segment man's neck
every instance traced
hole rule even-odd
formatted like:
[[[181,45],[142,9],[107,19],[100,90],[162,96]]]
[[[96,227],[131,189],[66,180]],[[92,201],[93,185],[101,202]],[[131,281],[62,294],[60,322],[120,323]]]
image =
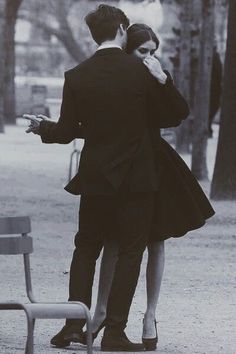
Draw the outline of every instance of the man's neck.
[[[109,48],[117,48],[122,49],[121,44],[116,41],[112,40],[110,41],[106,41],[102,43],[101,44],[97,49],[97,50]]]

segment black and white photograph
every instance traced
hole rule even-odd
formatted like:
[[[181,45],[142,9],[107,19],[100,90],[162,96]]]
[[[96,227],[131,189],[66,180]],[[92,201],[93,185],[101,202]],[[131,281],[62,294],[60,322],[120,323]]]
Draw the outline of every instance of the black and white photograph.
[[[0,354],[81,354],[141,352],[164,354],[236,354],[236,0],[0,0],[0,294]]]

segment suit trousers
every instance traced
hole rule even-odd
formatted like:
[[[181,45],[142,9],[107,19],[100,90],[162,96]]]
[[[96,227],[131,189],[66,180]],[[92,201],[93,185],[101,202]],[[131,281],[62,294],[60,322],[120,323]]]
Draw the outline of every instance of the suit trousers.
[[[105,240],[111,238],[115,238],[118,243],[119,247],[118,259],[116,264],[114,276],[107,307],[107,317],[106,321],[107,327],[115,331],[121,331],[126,327],[129,311],[138,280],[143,252],[146,248],[153,213],[154,197],[154,192],[140,193],[127,193],[121,190],[118,195],[102,196],[81,196],[81,200],[79,214],[79,230],[75,237],[75,247],[70,270],[69,301],[80,301],[86,304],[90,308],[91,304],[92,288],[95,270],[96,261],[99,256]],[[83,327],[85,321],[68,319],[66,323],[75,324]]]

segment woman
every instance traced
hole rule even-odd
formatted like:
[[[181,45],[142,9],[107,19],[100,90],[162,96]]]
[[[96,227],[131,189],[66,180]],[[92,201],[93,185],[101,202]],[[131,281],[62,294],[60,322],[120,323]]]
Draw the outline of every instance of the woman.
[[[154,132],[152,127],[150,132],[153,142],[158,169],[161,165],[161,179],[160,190],[156,196],[156,203],[148,247],[148,261],[146,271],[147,306],[143,321],[143,330],[142,339],[147,351],[156,349],[158,339],[157,335],[155,314],[160,290],[165,261],[164,246],[164,241],[171,237],[181,237],[189,231],[200,227],[204,225],[206,219],[213,215],[214,211],[211,206],[198,183],[182,159],[175,151],[164,139],[160,138],[160,129]],[[163,107],[162,118],[162,123],[160,120],[160,127],[176,126],[181,122],[174,118],[178,115],[178,110],[181,110],[181,106],[187,104],[175,87],[169,98],[170,93],[165,88],[166,79],[170,79],[169,73],[163,71],[159,62],[155,55],[159,45],[159,41],[152,29],[144,24],[134,24],[128,28],[128,34],[127,53],[139,57],[150,72],[157,79],[158,84],[162,85],[163,95],[163,101],[171,103],[167,106]],[[104,325],[104,321],[106,316],[106,307],[113,276],[117,255],[117,245],[112,241],[105,243],[101,265],[97,301],[93,322],[93,337],[95,338]]]

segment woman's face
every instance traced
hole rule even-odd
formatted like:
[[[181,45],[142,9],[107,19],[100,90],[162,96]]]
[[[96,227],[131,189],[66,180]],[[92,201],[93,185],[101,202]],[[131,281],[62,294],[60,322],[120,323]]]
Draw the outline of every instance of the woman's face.
[[[153,56],[157,48],[156,44],[153,40],[149,40],[141,45],[132,52],[132,54],[139,58],[143,60],[147,57],[149,56]]]

